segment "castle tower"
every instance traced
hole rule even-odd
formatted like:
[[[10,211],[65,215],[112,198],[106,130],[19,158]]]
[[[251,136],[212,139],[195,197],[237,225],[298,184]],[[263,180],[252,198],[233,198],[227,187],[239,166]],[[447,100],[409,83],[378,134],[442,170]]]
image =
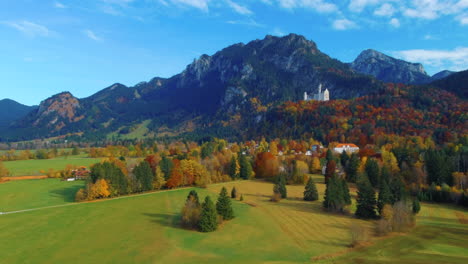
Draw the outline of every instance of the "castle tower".
[[[308,99],[308,97],[307,92],[304,92],[304,101],[307,101]]]
[[[329,101],[329,91],[327,88],[324,92],[323,97],[323,101]]]
[[[320,82],[318,89],[318,93],[320,96],[322,88],[322,84]]]

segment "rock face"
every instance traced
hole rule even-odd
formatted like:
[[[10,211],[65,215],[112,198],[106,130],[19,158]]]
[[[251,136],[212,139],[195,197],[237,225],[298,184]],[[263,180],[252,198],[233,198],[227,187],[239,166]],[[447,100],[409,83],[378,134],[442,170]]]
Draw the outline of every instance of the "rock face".
[[[360,73],[371,75],[380,80],[386,82],[412,84],[421,84],[430,82],[430,76],[425,71],[423,66],[418,63],[412,63],[397,59],[371,49],[369,49],[364,51],[350,64],[351,68]]]

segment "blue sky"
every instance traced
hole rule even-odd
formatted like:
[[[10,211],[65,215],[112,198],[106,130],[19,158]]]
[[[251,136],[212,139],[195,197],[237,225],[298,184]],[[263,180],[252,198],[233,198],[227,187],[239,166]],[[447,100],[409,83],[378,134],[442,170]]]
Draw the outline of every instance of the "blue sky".
[[[131,86],[156,76],[169,77],[180,72],[196,58],[205,53],[210,55],[231,44],[262,38],[268,34],[279,36],[290,33],[301,34],[316,42],[322,51],[345,62],[351,62],[363,49],[372,48],[392,56],[414,62],[422,62],[430,75],[444,69],[459,70],[468,69],[468,0],[213,0],[0,0],[0,77],[1,83],[0,98],[10,98],[28,105],[37,104],[42,100],[61,91],[69,91],[79,98],[88,96],[116,82]]]

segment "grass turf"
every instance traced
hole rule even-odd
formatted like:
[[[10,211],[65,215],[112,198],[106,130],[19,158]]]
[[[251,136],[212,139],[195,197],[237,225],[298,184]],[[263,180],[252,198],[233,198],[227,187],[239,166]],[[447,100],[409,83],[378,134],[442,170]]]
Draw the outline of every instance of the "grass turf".
[[[356,221],[371,229],[371,223],[355,219],[351,216],[336,215],[323,212],[319,202],[305,202],[301,200],[304,186],[288,186],[289,198],[278,203],[268,202],[273,186],[266,182],[244,181],[210,186],[206,189],[197,189],[202,200],[206,194],[211,195],[214,200],[222,185],[228,187],[228,192],[234,185],[244,197],[244,202],[234,201],[236,218],[224,224],[218,231],[206,234],[182,229],[178,226],[180,210],[189,190],[178,190],[108,201],[80,204],[73,206],[47,209],[24,213],[0,216],[0,221],[4,231],[0,232],[0,241],[9,241],[0,248],[0,254],[4,263],[57,263],[61,262],[76,263],[174,263],[309,263],[313,257],[347,250],[350,241],[349,226]],[[442,205],[424,205],[418,219],[418,227],[408,234],[376,241],[371,247],[348,252],[333,259],[323,259],[320,263],[393,263],[397,262],[412,263],[464,263],[467,259],[467,226],[459,222],[460,214],[465,217],[467,212],[458,208]],[[317,187],[322,197],[325,186],[321,183]],[[8,185],[0,185],[0,197],[2,190]]]
[[[9,171],[12,176],[23,176],[38,175],[42,175],[41,170],[46,171],[51,168],[55,170],[61,170],[65,168],[68,164],[72,165],[81,166],[86,166],[88,167],[93,164],[102,161],[98,158],[86,158],[82,156],[70,156],[66,158],[62,157],[53,159],[37,160],[29,160],[7,161],[3,162],[4,165]]]

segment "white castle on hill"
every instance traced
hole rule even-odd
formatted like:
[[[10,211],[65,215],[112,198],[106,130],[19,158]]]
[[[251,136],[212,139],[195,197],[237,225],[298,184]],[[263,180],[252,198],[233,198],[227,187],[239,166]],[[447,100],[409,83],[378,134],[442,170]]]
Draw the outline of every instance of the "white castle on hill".
[[[307,92],[304,92],[304,101],[316,100],[319,101],[329,101],[330,95],[328,89],[324,89],[326,90],[323,92],[322,91],[322,84],[320,84],[318,88],[318,93],[313,95],[313,97],[308,95]]]

